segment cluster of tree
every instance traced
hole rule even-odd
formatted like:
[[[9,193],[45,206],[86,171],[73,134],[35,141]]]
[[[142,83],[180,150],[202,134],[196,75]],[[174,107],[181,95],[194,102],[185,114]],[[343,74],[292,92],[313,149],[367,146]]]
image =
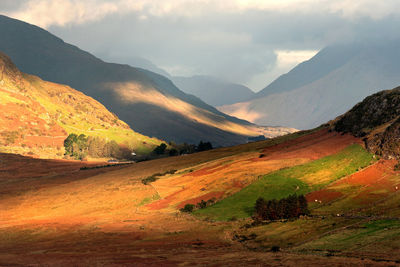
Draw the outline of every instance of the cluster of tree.
[[[206,201],[202,200],[198,203],[196,205],[192,204],[187,204],[182,208],[179,210],[182,212],[187,212],[189,213],[194,211],[192,210],[199,209],[203,209],[215,203],[216,202],[216,198],[213,198]]]
[[[214,148],[210,142],[206,142],[200,141],[200,142],[197,146],[192,144],[182,143],[184,144],[176,144],[173,142],[169,142],[170,149],[166,149],[169,147],[164,143],[162,143],[153,150],[153,154],[158,155],[163,155],[168,154],[169,156],[173,156],[186,154],[190,154],[195,152],[199,152],[209,150]]]
[[[200,142],[196,148],[196,151],[199,152],[213,149],[213,147],[211,143],[212,142],[206,142],[200,141]]]
[[[88,137],[83,134],[79,135],[72,133],[64,140],[65,155],[81,160],[88,156],[97,158],[106,157],[111,157],[119,159],[130,159],[132,151],[126,147],[120,145],[113,140],[111,141],[106,141],[105,139],[98,137]]]
[[[309,211],[307,201],[304,195],[291,195],[286,198],[280,199],[279,201],[275,199],[267,201],[261,197],[257,199],[255,206],[255,215],[256,219],[263,220],[269,220],[288,219],[297,218],[302,215],[308,215]]]

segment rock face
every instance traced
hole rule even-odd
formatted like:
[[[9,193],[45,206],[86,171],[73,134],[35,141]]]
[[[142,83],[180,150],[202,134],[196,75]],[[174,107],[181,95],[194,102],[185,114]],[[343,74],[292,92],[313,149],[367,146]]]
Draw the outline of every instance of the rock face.
[[[349,111],[336,119],[333,123],[333,129],[340,132],[351,133],[358,137],[364,137],[364,140],[369,151],[387,158],[400,158],[400,87],[390,90],[381,91],[366,98],[361,102],[356,105]]]
[[[391,159],[395,158],[400,159],[400,119],[398,119],[390,125],[384,132],[376,134],[370,138],[366,139],[366,145],[368,149],[376,154],[383,156],[384,158]]]

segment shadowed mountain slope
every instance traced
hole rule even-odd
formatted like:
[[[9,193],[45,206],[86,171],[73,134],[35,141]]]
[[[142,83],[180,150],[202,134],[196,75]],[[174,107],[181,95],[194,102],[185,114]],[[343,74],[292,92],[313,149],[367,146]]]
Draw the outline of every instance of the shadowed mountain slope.
[[[255,93],[245,86],[224,81],[215,77],[207,76],[202,76],[198,76],[186,77],[173,77],[172,80],[180,89],[189,94],[195,95],[207,103],[211,105],[216,106],[227,105],[239,102],[245,101],[253,97]]]

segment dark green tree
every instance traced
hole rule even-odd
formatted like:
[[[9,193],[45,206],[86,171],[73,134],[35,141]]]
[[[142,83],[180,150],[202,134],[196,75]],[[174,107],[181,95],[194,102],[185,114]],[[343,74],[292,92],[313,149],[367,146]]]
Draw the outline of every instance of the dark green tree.
[[[164,154],[167,147],[168,146],[164,143],[161,143],[160,145],[156,147],[153,151],[155,154],[160,155]]]
[[[73,144],[77,142],[78,138],[79,137],[75,134],[73,133],[69,135],[68,136],[64,141],[65,153],[67,155],[72,155],[74,152]]]
[[[210,142],[206,142],[200,141],[199,145],[197,147],[197,151],[199,152],[213,149],[212,144]]]

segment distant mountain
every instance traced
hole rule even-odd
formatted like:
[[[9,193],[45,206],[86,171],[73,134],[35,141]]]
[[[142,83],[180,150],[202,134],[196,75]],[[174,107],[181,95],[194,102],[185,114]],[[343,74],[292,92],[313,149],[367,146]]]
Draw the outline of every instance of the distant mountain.
[[[198,97],[207,103],[216,107],[218,106],[227,105],[248,100],[252,98],[256,94],[247,87],[239,84],[231,83],[215,77],[209,76],[199,76],[185,77],[172,77],[172,80],[176,86],[186,93],[194,95]]]
[[[63,141],[71,133],[101,138],[108,141],[113,140],[139,152],[149,152],[156,146],[162,142],[154,138],[150,138],[134,132],[128,125],[106,109],[102,104],[78,91],[67,86],[44,81],[35,76],[20,72],[8,57],[0,52],[0,151],[33,155],[49,158],[60,157],[64,155]]]
[[[148,136],[154,136],[169,141],[197,143],[201,140],[212,142],[214,146],[225,145],[231,145],[246,142],[248,136],[259,136],[258,128],[246,121],[240,120],[222,113],[202,101],[198,98],[180,91],[170,80],[163,76],[143,69],[134,68],[126,65],[107,63],[82,50],[65,42],[41,28],[13,19],[0,15],[0,35],[4,37],[0,38],[0,50],[6,53],[23,72],[33,74],[50,81],[68,85],[96,99],[135,130]]]
[[[311,59],[298,65],[288,73],[280,77],[256,95],[252,100],[218,108],[224,112],[263,125],[279,125],[304,129],[315,127],[343,113],[365,97],[383,88],[392,88],[400,84],[400,41],[385,41],[378,43],[372,43],[337,45],[330,46],[322,50]]]
[[[104,54],[100,56],[100,57],[108,62],[113,62],[122,64],[126,64],[136,68],[140,68],[146,70],[159,74],[168,78],[171,79],[171,75],[163,69],[159,67],[149,60],[146,59],[141,57],[135,56],[123,55],[125,56],[112,56],[108,54]]]

